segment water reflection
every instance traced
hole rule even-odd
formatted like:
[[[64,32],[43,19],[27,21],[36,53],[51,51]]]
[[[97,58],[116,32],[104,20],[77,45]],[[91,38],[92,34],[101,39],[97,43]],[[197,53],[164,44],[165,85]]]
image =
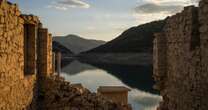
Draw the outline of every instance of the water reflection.
[[[105,73],[110,74],[116,77],[126,84],[132,88],[136,88],[141,90],[144,91],[156,94],[159,92],[154,89],[153,88],[154,83],[155,83],[152,76],[152,67],[151,65],[141,66],[138,65],[134,66],[122,65],[104,64],[97,64],[89,63],[91,64],[82,63],[78,61],[69,62],[69,64],[64,66],[63,65],[62,71],[71,75],[80,74],[80,72],[88,70],[100,69],[103,71],[105,71]]]
[[[62,65],[62,72],[63,72],[67,73],[71,75],[75,75],[87,70],[92,70],[96,69],[96,68],[90,65],[82,63],[76,60],[72,61],[68,61],[68,63],[66,63],[66,60],[64,64],[66,65]]]
[[[63,72],[62,76],[63,75],[66,79],[67,80],[73,83],[82,83],[82,84],[93,92],[96,92],[96,89],[100,86],[125,86],[132,89],[132,90],[129,94],[129,103],[133,105],[133,110],[155,110],[157,105],[158,105],[159,101],[161,101],[161,97],[157,95],[151,93],[156,93],[154,92],[156,91],[152,90],[152,86],[153,82],[148,81],[152,81],[151,77],[148,79],[144,79],[151,75],[150,74],[146,75],[141,75],[147,72],[151,72],[153,70],[149,70],[147,69],[151,67],[146,67],[146,68],[135,66],[137,67],[127,66],[127,67],[115,65],[104,65],[98,64],[100,65],[90,64],[92,65],[80,63],[79,61],[72,61],[74,62],[70,62],[70,64],[63,66],[62,70]],[[138,76],[138,73],[142,73],[140,74]],[[146,91],[148,92],[143,92]]]

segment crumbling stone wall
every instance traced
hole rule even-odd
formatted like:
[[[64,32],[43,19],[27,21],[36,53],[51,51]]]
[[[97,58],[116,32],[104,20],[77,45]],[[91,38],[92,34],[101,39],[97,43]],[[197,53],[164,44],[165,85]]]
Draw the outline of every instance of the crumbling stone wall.
[[[36,74],[37,72],[37,31],[39,26],[38,26],[40,22],[37,16],[29,15],[21,15],[21,18],[25,19],[24,20],[24,57],[25,61],[24,66],[24,72],[27,74]]]
[[[154,44],[153,51],[154,49],[153,58],[154,62],[153,60],[154,70],[153,68],[154,76],[155,80],[158,81],[156,85],[154,85],[154,88],[160,90],[164,88],[165,84],[165,79],[168,79],[166,78],[167,68],[167,44],[166,40],[167,42],[166,36],[162,33],[158,33],[156,34],[155,35],[156,39],[155,37],[153,44]]]
[[[53,71],[52,66],[52,35],[48,33],[48,29],[44,28],[39,28],[38,31],[38,50],[39,48],[38,57],[38,69],[40,76],[48,76],[52,75]]]
[[[198,94],[200,98],[200,104],[201,110],[207,110],[208,108],[208,103],[207,105],[208,99],[208,92],[207,94],[208,88],[208,1],[206,0],[202,0],[199,5],[199,21],[200,29],[199,27],[200,33],[200,42],[201,58],[201,67],[202,69],[200,75],[197,75],[197,79],[200,86],[200,89],[198,90]]]
[[[154,44],[154,77],[157,83],[155,86],[156,89],[160,90],[161,94],[163,97],[163,101],[158,109],[163,110],[207,110],[208,106],[207,102],[208,100],[208,96],[207,92],[208,88],[207,84],[208,80],[208,70],[207,72],[208,64],[208,60],[206,60],[208,55],[207,46],[208,43],[206,39],[208,39],[207,35],[208,33],[207,21],[208,7],[206,0],[202,0],[199,7],[200,8],[192,6],[186,7],[182,12],[168,18],[166,25],[161,33],[156,34]]]
[[[25,76],[24,73],[24,21],[20,16],[20,12],[17,5],[9,3],[8,2],[4,0],[0,0],[0,109],[3,110],[21,110],[24,108],[32,108],[33,99],[35,86],[35,82],[36,78],[35,75],[31,75]]]
[[[52,73],[52,36],[47,33],[43,35],[38,33],[42,28],[40,21],[37,16],[29,15],[22,15],[18,8],[16,4],[9,3],[5,0],[0,0],[0,59],[0,103],[0,110],[16,110],[29,109],[31,110],[36,109],[37,102],[36,102],[38,94],[38,86],[40,86],[38,78],[38,74],[43,74]],[[44,65],[38,66],[42,60]],[[40,73],[36,72],[40,69]],[[37,39],[42,38],[39,40]]]
[[[84,88],[79,90],[75,88],[63,79],[52,74],[53,73],[52,64],[52,35],[48,33],[48,29],[42,27],[42,25],[37,17],[32,15],[21,15],[17,5],[10,3],[5,0],[0,0],[0,65],[0,110],[39,110],[43,109],[52,110],[68,110],[72,109],[95,110],[99,109],[106,110],[122,110],[122,107],[96,94],[90,92]]]

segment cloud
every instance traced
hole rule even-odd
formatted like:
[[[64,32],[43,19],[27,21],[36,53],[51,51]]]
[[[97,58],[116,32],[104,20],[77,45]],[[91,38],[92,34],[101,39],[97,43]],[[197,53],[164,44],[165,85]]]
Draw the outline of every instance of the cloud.
[[[165,4],[168,5],[180,5],[184,6],[191,5],[197,5],[200,0],[142,0],[143,3],[152,3],[156,4],[165,5]]]
[[[139,6],[135,7],[135,12],[140,13],[147,13],[145,14],[154,13],[159,13],[163,12],[162,13],[166,12],[168,14],[173,14],[177,12],[180,12],[183,8],[184,7],[190,5],[198,5],[198,4],[200,0],[143,0],[141,1]]]
[[[164,19],[168,16],[170,16],[174,14],[183,10],[183,7],[191,5],[193,5],[197,6],[200,0],[138,0],[138,4],[134,9],[133,15],[134,17],[137,21],[137,23],[141,24],[149,22],[156,20]]]
[[[59,10],[63,10],[64,11],[69,9],[66,7],[54,5],[49,5],[45,8],[53,8]]]
[[[63,0],[56,2],[61,5],[65,5],[69,7],[76,8],[76,7],[83,8],[89,8],[90,6],[90,5],[82,1],[78,0]]]
[[[52,2],[49,6],[48,4],[47,8],[54,8],[60,10],[68,10],[70,8],[90,8],[90,5],[87,3],[80,0],[59,0],[55,2]]]
[[[153,13],[159,13],[163,12],[168,14],[172,14],[178,12],[183,9],[183,6],[181,5],[161,5],[154,3],[147,3],[136,7],[135,10],[137,13],[144,13],[148,14]]]

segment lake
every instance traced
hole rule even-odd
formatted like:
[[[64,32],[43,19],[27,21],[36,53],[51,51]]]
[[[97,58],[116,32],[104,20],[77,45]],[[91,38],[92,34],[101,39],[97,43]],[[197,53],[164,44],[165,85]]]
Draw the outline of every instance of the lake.
[[[61,75],[68,81],[72,83],[82,83],[82,85],[90,90],[90,91],[95,92],[99,86],[123,86],[127,87],[131,89],[131,92],[129,92],[129,102],[132,106],[134,110],[156,110],[156,108],[161,100],[162,100],[161,96],[159,96],[157,91],[155,91],[152,87],[154,83],[153,79],[152,78],[152,67],[150,66],[133,66],[123,65],[101,64],[92,64],[82,63],[78,61],[70,61],[67,63],[65,62],[63,67],[62,68],[62,73]]]

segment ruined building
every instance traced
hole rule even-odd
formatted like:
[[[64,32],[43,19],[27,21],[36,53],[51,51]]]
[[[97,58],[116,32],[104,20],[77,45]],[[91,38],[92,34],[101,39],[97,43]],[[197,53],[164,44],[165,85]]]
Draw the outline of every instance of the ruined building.
[[[19,10],[17,5],[9,2],[5,0],[0,0],[0,110],[81,110],[126,110],[122,106],[117,104],[110,100],[91,92],[83,87],[79,88],[74,87],[70,83],[65,81],[64,79],[53,74],[54,72],[54,66],[52,62],[52,35],[48,33],[48,29],[42,27],[42,23],[40,21],[37,16],[29,15],[23,15]]]
[[[208,73],[208,0],[202,0],[199,5],[199,7],[190,6],[185,8],[182,12],[168,18],[167,17],[166,25],[163,30],[163,32],[155,34],[154,47],[154,77],[157,83],[154,88],[158,89],[163,97],[163,101],[159,106],[158,110],[207,110],[208,108]]]
[[[130,89],[125,87],[119,86],[101,86],[97,89],[97,93],[104,97],[105,97],[112,100],[117,103],[124,106],[122,107],[127,109],[124,110],[132,110],[131,105],[132,104],[128,104],[128,92],[131,91]]]
[[[37,91],[37,73],[46,74],[52,74],[51,68],[52,69],[51,57],[52,53],[51,48],[51,37],[48,33],[47,29],[43,28],[42,27],[38,17],[30,15],[21,15],[17,5],[9,3],[5,0],[0,0],[0,65],[0,108],[2,110],[19,110],[25,108],[32,108],[36,105]]]

